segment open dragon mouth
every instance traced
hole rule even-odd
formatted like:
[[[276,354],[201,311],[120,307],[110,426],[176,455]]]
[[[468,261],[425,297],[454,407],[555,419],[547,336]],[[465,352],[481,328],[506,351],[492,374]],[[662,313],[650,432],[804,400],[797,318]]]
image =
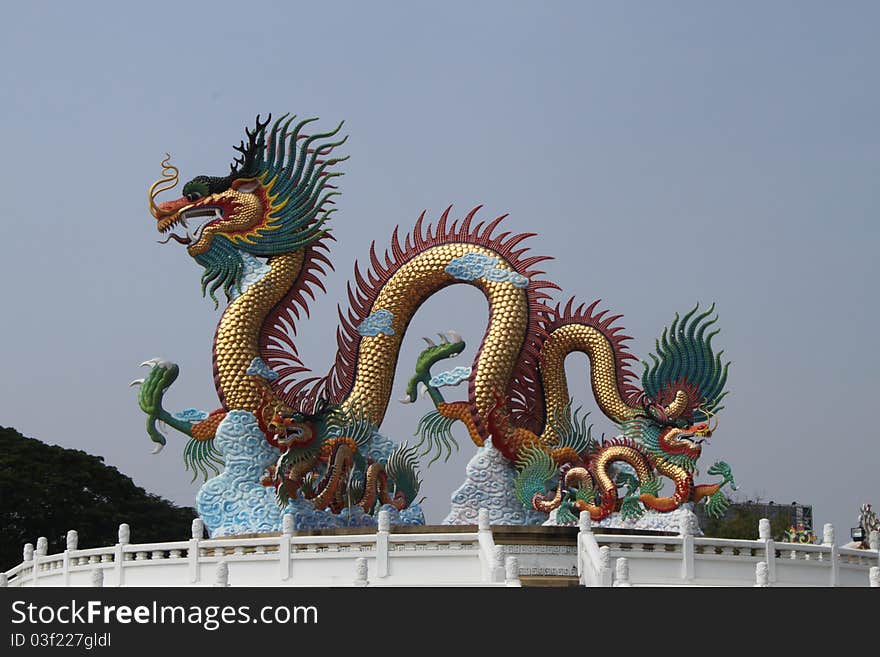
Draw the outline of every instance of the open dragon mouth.
[[[206,226],[214,221],[222,219],[223,213],[219,207],[200,207],[182,211],[173,219],[165,225],[158,228],[163,234],[179,226],[184,229],[185,235],[180,235],[173,231],[164,239],[159,241],[162,245],[173,239],[181,244],[188,245],[199,241]],[[190,231],[190,221],[197,226],[194,231]]]
[[[691,447],[698,447],[705,442],[707,443],[711,435],[711,432],[688,432],[679,434],[675,437],[676,440]]]

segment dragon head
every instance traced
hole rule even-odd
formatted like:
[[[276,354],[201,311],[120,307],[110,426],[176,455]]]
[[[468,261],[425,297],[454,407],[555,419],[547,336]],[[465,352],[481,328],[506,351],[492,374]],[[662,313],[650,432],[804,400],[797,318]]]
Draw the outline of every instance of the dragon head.
[[[254,129],[246,129],[247,142],[243,141],[234,149],[239,152],[225,177],[199,175],[185,183],[179,199],[157,203],[158,195],[177,186],[179,172],[167,156],[163,163],[163,177],[149,188],[149,206],[160,233],[168,234],[163,243],[172,239],[186,246],[189,254],[203,267],[202,290],[216,302],[215,291],[221,287],[229,299],[240,289],[247,256],[272,257],[304,248],[327,234],[323,227],[333,210],[328,208],[337,192],[329,180],[342,173],[330,171],[330,167],[348,158],[329,157],[332,151],[347,140],[327,141],[338,134],[343,124],[328,132],[307,136],[301,130],[315,118],[300,121],[290,129],[295,117],[284,115],[270,126],[271,115],[263,122],[258,115]]]
[[[681,428],[674,426],[669,426],[662,429],[658,437],[658,444],[667,455],[680,455],[695,462],[700,457],[702,449],[702,443],[712,435],[712,430],[708,423],[700,423]]]
[[[721,402],[726,395],[724,388],[730,363],[721,363],[722,350],[715,354],[711,341],[720,330],[707,331],[719,320],[717,316],[707,320],[714,311],[714,304],[706,311],[697,315],[699,303],[681,318],[677,313],[670,327],[664,329],[662,336],[656,342],[656,353],[650,353],[651,363],[643,362],[644,370],[642,378],[645,412],[653,420],[661,424],[684,428],[707,423],[722,409]]]
[[[317,436],[317,430],[314,422],[298,416],[286,417],[277,413],[269,420],[268,427],[272,437],[269,443],[273,442],[283,451],[290,449],[309,447],[315,440]]]
[[[702,445],[717,429],[717,412],[721,410],[721,402],[727,393],[723,389],[726,382],[729,364],[721,361],[722,352],[714,353],[712,340],[719,330],[708,331],[717,321],[717,316],[709,318],[714,311],[714,305],[698,315],[698,304],[681,318],[677,313],[671,325],[656,342],[656,353],[650,354],[651,364],[644,363],[645,370],[642,377],[644,412],[622,424],[626,436],[641,441],[655,458],[665,458],[693,472],[702,450]]]

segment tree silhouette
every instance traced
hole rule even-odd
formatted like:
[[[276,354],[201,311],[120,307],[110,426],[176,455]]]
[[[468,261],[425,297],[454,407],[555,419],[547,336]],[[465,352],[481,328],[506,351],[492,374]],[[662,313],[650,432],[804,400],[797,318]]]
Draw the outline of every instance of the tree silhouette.
[[[755,540],[758,536],[758,525],[761,518],[769,516],[772,537],[778,541],[784,540],[785,534],[792,524],[790,510],[782,504],[770,514],[763,503],[736,502],[719,518],[704,517],[701,523],[705,535],[710,537]]]
[[[21,561],[23,545],[43,535],[48,538],[49,554],[65,550],[68,529],[78,530],[80,548],[116,544],[119,523],[125,522],[131,524],[136,542],[155,542],[188,537],[195,510],[188,507],[180,507],[135,485],[133,481],[113,467],[104,464],[103,459],[82,451],[54,446],[23,436],[13,428],[0,427],[0,542],[0,570],[6,570]]]

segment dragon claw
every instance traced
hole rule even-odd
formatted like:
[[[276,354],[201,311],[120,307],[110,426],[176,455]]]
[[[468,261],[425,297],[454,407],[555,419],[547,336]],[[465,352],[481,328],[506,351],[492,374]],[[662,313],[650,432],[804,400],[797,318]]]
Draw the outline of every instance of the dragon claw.
[[[151,452],[151,454],[157,454],[162,451],[163,447],[164,449],[164,444],[158,443],[157,443]]]
[[[410,404],[414,402],[407,396],[404,397],[398,400],[400,403],[405,404]]]
[[[426,342],[429,347],[433,347],[437,345],[429,338],[427,337],[422,337],[422,339]]]
[[[453,330],[448,330],[444,333],[448,336],[448,342],[453,343],[463,342],[463,339],[459,333]]]
[[[441,344],[448,344],[449,342],[447,335],[438,332],[437,334],[441,340]]]
[[[129,385],[129,387],[133,387],[142,385],[145,381],[144,377],[139,379],[136,379],[132,381]]]
[[[170,368],[173,364],[172,362],[162,358],[156,357],[143,362],[140,365],[140,367],[160,367],[164,369]]]

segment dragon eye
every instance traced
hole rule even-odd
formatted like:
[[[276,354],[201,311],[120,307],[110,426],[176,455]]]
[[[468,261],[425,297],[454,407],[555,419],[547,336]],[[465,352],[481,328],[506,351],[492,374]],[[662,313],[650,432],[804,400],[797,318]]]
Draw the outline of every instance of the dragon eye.
[[[188,201],[193,202],[206,197],[211,193],[210,185],[207,178],[200,176],[190,181],[185,184],[182,191],[183,195]]]

